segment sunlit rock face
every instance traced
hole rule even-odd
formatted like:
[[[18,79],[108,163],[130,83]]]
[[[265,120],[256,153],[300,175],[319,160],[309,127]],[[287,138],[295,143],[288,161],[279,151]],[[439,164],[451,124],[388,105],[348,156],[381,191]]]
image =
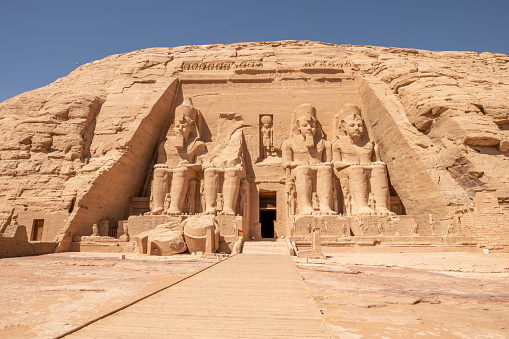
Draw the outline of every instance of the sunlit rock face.
[[[500,202],[509,199],[509,56],[491,53],[445,52],[366,46],[337,45],[306,41],[282,41],[147,49],[109,57],[82,66],[48,86],[19,95],[0,104],[0,141],[1,233],[15,216],[27,228],[28,238],[33,237],[35,226],[42,227],[41,240],[60,240],[60,250],[69,249],[73,241],[92,234],[92,225],[104,221],[99,233],[115,229],[118,222],[139,213],[177,215],[201,214],[240,218],[231,230],[219,221],[219,232],[261,238],[264,217],[274,220],[273,236],[293,236],[301,216],[323,216],[343,232],[344,218],[358,216],[392,218],[403,213],[414,217],[422,233],[429,232],[429,214],[437,223],[473,201],[474,189],[495,188]],[[347,125],[354,120],[360,124],[354,132]],[[351,107],[358,107],[353,120]]]

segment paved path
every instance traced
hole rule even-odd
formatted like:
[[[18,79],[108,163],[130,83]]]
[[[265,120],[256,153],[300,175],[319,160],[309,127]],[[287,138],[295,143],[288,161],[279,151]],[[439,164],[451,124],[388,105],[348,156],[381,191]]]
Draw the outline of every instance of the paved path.
[[[235,256],[169,288],[90,325],[65,338],[300,338],[331,338],[327,328],[315,304],[290,257],[283,254],[269,254],[248,253]]]

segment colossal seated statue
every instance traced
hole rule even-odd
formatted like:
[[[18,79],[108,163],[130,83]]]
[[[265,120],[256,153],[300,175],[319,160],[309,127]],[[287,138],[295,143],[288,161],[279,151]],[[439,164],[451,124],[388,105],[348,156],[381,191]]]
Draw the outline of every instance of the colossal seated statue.
[[[297,196],[297,214],[311,215],[314,212],[312,204],[313,182],[316,172],[316,192],[319,203],[319,214],[337,214],[330,207],[332,176],[331,159],[332,161],[331,147],[330,143],[324,139],[324,135],[316,116],[316,109],[312,106],[308,104],[303,104],[296,109],[296,119],[293,125],[292,137],[283,143],[282,148],[283,165],[290,177],[296,177],[295,185]],[[286,180],[291,180],[288,176]]]
[[[199,131],[196,123],[198,112],[194,107],[190,98],[186,98],[183,104],[177,107],[175,111],[175,123],[159,146],[157,161],[154,168],[152,192],[152,204],[151,213],[155,214],[159,214],[163,212],[165,199],[168,189],[168,181],[171,173],[170,205],[167,213],[174,215],[181,214],[184,202],[188,189],[188,184],[190,180],[196,179],[197,173],[202,169],[197,159],[197,155],[205,151],[206,147],[204,142],[200,141]]]
[[[242,116],[236,113],[221,113],[219,119],[217,143],[210,153],[205,156],[203,161],[204,175],[204,184],[203,193],[205,197],[205,209],[204,214],[216,214],[217,206],[217,197],[220,190],[222,191],[222,202],[223,204],[221,214],[230,215],[235,215],[235,208],[239,192],[240,182],[245,176],[245,172],[243,154],[243,121]],[[223,176],[222,187],[220,187],[221,180],[221,173]]]
[[[345,115],[339,126],[340,131],[338,139],[332,144],[334,167],[341,184],[345,201],[350,206],[345,206],[345,213],[355,215],[368,215],[372,214],[385,215],[395,214],[388,210],[389,197],[387,173],[385,164],[380,159],[377,146],[367,138],[363,138],[364,130],[363,121],[360,115],[360,110],[357,106],[350,104],[346,104],[344,111]],[[372,194],[372,204],[376,207],[373,209],[369,207],[369,197],[371,192]]]

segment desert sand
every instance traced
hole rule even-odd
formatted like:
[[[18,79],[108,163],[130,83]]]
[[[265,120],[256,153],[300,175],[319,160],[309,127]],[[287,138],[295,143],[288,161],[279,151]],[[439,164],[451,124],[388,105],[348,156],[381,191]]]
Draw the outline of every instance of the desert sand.
[[[417,253],[343,253],[327,255],[327,260],[316,260],[294,259],[301,274],[334,335],[341,338],[411,338],[415,337],[430,338],[507,338],[509,334],[509,254],[451,253],[428,253],[424,255]]]
[[[0,338],[52,338],[84,323],[165,287],[210,265],[216,261],[196,258],[190,255],[178,255],[170,257],[162,257],[131,255],[127,254],[125,259],[120,259],[120,254],[82,253],[72,253],[52,254],[30,257],[6,258],[0,260]]]

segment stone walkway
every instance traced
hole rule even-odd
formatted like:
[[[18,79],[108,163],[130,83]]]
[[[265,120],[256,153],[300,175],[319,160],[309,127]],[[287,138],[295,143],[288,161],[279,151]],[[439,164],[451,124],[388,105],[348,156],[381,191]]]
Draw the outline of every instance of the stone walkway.
[[[71,334],[65,338],[302,338],[332,338],[324,321],[290,257],[284,254],[244,253],[233,257],[171,287]]]

